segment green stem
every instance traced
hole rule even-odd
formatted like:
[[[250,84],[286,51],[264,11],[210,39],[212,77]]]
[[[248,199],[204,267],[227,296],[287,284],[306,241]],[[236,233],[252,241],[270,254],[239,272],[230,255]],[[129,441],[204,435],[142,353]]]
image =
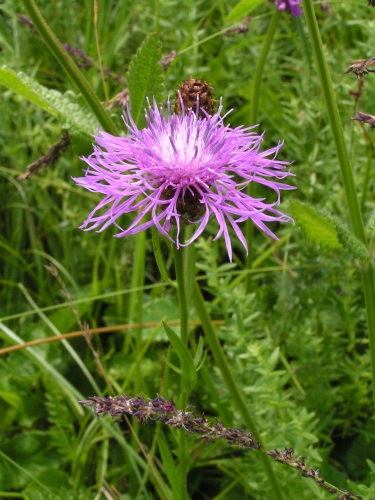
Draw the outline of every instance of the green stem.
[[[141,231],[136,236],[136,240],[133,255],[133,259],[131,283],[131,292],[129,296],[126,318],[127,318],[128,323],[142,323],[143,311],[144,275],[146,252],[146,231]],[[142,329],[138,328],[136,332],[136,357],[139,353],[142,346]],[[127,352],[129,340],[127,335],[124,341],[123,348],[123,352]],[[140,388],[141,378],[140,372],[137,370],[137,387]]]
[[[325,56],[322,42],[313,7],[312,0],[303,0],[303,8],[311,42],[326,104],[331,129],[340,168],[347,201],[350,219],[354,234],[362,242],[367,245],[366,236],[352,169],[344,136],[342,124],[331,79],[327,62]],[[375,306],[375,285],[374,270],[371,263],[362,263],[361,270],[365,300],[372,370],[372,383],[374,407],[375,405]]]
[[[22,0],[23,5],[39,34],[61,66],[77,87],[85,99],[100,123],[104,130],[114,135],[119,135],[119,134],[114,124],[100,102],[94,91],[54,34],[41,14],[34,1],[35,0]]]
[[[364,211],[366,203],[368,188],[370,178],[371,168],[374,156],[374,148],[371,142],[371,148],[369,151],[369,155],[367,161],[364,179],[362,188],[361,201],[361,214]]]
[[[276,9],[270,21],[267,32],[265,36],[259,57],[257,61],[254,73],[250,104],[249,125],[252,126],[256,124],[258,119],[258,114],[260,90],[262,84],[264,67],[266,63],[271,45],[275,35],[280,17],[280,12]],[[245,268],[250,270],[254,257],[253,248],[254,230],[254,226],[252,221],[249,218],[246,222],[245,230],[245,234],[248,247],[248,253],[245,262]],[[251,182],[250,183],[247,188],[247,192],[248,196],[255,197],[255,184]],[[246,289],[249,293],[251,289],[251,277],[248,273],[246,280]]]
[[[195,274],[195,248],[192,243],[186,247],[181,247],[178,249],[173,244],[177,289],[180,314],[180,334],[181,340],[186,347],[188,347],[188,326],[190,303]],[[187,474],[188,470],[187,463],[186,434],[182,429],[180,432],[180,444],[179,451],[180,469],[179,467],[181,487],[183,492],[187,492]],[[179,402],[179,406],[184,409],[186,408],[188,399],[188,393],[186,389],[186,376],[182,369],[181,380],[181,393]],[[181,227],[180,237],[180,241],[185,241],[192,235],[192,226]]]
[[[255,422],[254,418],[250,412],[235,380],[228,364],[223,350],[219,340],[216,335],[215,330],[212,324],[199,287],[196,282],[193,298],[195,308],[202,323],[202,327],[207,341],[214,358],[215,362],[221,373],[233,401],[241,415],[247,428],[251,431],[259,429]],[[260,457],[270,485],[273,491],[273,498],[281,500],[284,498],[279,484],[273,470],[270,459],[267,455],[261,454]],[[264,447],[259,437],[258,439],[263,449]]]
[[[272,43],[277,29],[281,13],[277,10],[275,10],[268,27],[267,32],[264,38],[260,54],[255,67],[253,81],[251,96],[249,118],[249,125],[251,126],[256,124],[258,119],[258,114],[260,90],[263,81],[263,73],[270,49]]]

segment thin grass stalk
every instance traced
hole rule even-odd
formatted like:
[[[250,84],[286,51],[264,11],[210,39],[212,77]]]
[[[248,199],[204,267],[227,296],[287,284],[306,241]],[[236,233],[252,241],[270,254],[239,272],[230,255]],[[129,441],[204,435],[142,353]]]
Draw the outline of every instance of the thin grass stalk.
[[[132,292],[130,293],[127,311],[127,319],[129,323],[135,321],[139,324],[142,324],[143,310],[144,276],[146,252],[146,231],[141,231],[136,236],[136,243],[134,249],[134,254],[132,270],[131,287]],[[141,343],[142,328],[137,329],[136,338],[136,355],[138,355],[141,349]],[[129,339],[124,339],[123,351],[127,353]],[[137,376],[137,386],[140,382],[139,373]]]
[[[231,399],[243,418],[245,426],[251,431],[259,429],[255,422],[254,418],[249,410],[231,371],[226,359],[225,355],[219,340],[216,334],[202,296],[199,286],[196,281],[193,296],[194,306],[201,321],[203,330],[210,349],[213,355],[215,362],[221,373],[231,397]],[[265,455],[261,454],[260,457],[266,475],[273,493],[274,500],[283,500],[284,498],[282,491],[272,467],[270,459]],[[258,440],[263,448],[264,447],[259,436]]]
[[[354,179],[353,172],[343,131],[342,123],[339,113],[335,94],[333,88],[328,66],[324,53],[323,46],[318,26],[316,19],[312,0],[303,0],[303,7],[311,44],[313,49],[319,76],[325,101],[330,125],[338,159],[348,206],[349,215],[354,234],[362,242],[367,245],[365,230],[356,189]],[[375,408],[375,281],[373,265],[371,261],[361,264],[361,271],[365,300],[371,362],[372,376],[373,402]]]
[[[76,65],[67,53],[41,14],[34,0],[22,0],[23,5],[39,34],[44,41],[51,52],[86,100],[104,130],[114,135],[118,136],[119,134],[116,127],[106,111],[101,104],[94,91]]]
[[[190,301],[192,293],[192,284],[194,283],[195,271],[195,246],[192,244],[185,247],[176,248],[176,245],[173,245],[174,258],[178,298],[180,314],[180,338],[187,349],[188,347],[188,326],[190,305]],[[186,434],[181,430],[179,438],[179,459],[180,461],[179,468],[181,487],[183,492],[182,498],[185,498],[184,494],[187,490],[187,474],[188,470],[187,461]],[[186,376],[182,368],[181,379],[181,387],[180,404],[182,408],[186,408],[188,400],[188,393],[186,387]],[[181,241],[185,241],[191,237],[192,231],[192,227],[181,227],[180,236]]]
[[[181,340],[186,347],[188,344],[188,318],[189,312],[187,300],[187,294],[184,270],[184,253],[187,249],[187,247],[181,247],[178,250],[174,244],[174,257],[176,277],[180,315],[180,334]],[[179,438],[179,469],[181,488],[186,491],[187,485],[187,468],[186,445],[186,434],[181,431]],[[182,408],[186,408],[187,404],[186,377],[182,370],[181,377],[181,388],[180,403]]]
[[[276,10],[272,17],[265,36],[259,57],[257,61],[254,73],[250,103],[249,122],[249,126],[257,125],[260,90],[262,82],[263,73],[271,45],[275,35],[280,17],[280,12]],[[251,269],[254,257],[253,250],[254,228],[254,224],[249,218],[245,224],[245,234],[248,247],[248,253],[245,260],[245,269]],[[250,182],[247,188],[247,195],[254,197],[255,195],[255,184]],[[246,278],[246,290],[250,292],[252,285],[251,277],[249,273]]]

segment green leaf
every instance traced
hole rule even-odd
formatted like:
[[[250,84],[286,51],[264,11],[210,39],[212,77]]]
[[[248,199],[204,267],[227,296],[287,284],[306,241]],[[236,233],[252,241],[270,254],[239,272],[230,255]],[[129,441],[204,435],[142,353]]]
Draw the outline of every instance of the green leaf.
[[[20,76],[27,77],[21,73],[17,74],[12,70],[2,67],[4,68],[0,68],[0,82],[7,87],[31,102],[51,114],[57,116],[58,112],[52,107],[48,103],[43,97],[43,96],[39,94],[37,90],[33,90],[28,82]]]
[[[161,235],[159,231],[158,231],[154,225],[151,229],[152,233],[152,240],[155,259],[160,273],[164,280],[168,283],[175,288],[177,287],[176,282],[172,281],[169,277],[165,268],[163,255],[161,250],[160,241]]]
[[[203,338],[201,335],[199,338],[197,350],[195,355],[194,360],[195,367],[199,367],[198,366],[202,358],[203,352],[204,343]]]
[[[55,90],[47,88],[40,84],[34,79],[23,73],[18,73],[6,68],[0,68],[0,82],[32,103],[43,109],[57,118],[61,124],[62,128],[67,129],[73,138],[73,145],[79,154],[83,154],[87,151],[92,149],[92,134],[94,134],[98,124],[97,120],[90,110],[82,96],[77,96],[73,92],[69,91],[63,94]]]
[[[225,22],[232,22],[241,20],[250,14],[259,5],[264,1],[262,0],[240,0],[228,14],[225,19]]]
[[[22,403],[21,399],[18,394],[8,391],[0,391],[0,399],[1,399],[14,408],[18,410],[22,407]]]
[[[186,391],[189,392],[193,389],[197,381],[197,375],[196,370],[192,356],[190,352],[177,335],[167,324],[163,323],[166,333],[170,341],[180,360],[182,372],[186,378]]]
[[[172,455],[170,451],[170,447],[167,442],[163,433],[159,432],[157,440],[164,469],[173,493],[173,499],[180,500],[184,497],[183,492],[179,478],[178,470]]]
[[[358,259],[364,262],[368,261],[370,257],[368,249],[363,242],[358,239],[338,218],[333,216],[329,214],[322,210],[321,214],[324,215],[325,214],[330,223],[333,225],[336,230],[339,242],[340,242],[345,250],[353,256]]]
[[[341,247],[335,227],[325,218],[318,213],[314,208],[297,200],[292,200],[290,203],[292,214],[296,223],[301,229],[308,240],[324,247],[332,249]]]
[[[161,102],[162,98],[164,78],[163,70],[159,62],[162,56],[161,51],[161,46],[156,33],[152,33],[145,39],[130,63],[127,79],[130,101],[132,117],[137,126],[141,128],[145,126],[146,122],[142,112],[147,106],[147,98],[151,99],[155,98],[157,102]]]
[[[343,247],[348,253],[364,262],[369,261],[369,252],[367,248],[338,218],[333,216],[326,211],[317,209],[293,199],[290,203],[293,216],[308,240],[330,249]]]
[[[174,371],[180,375],[181,375],[182,371],[181,369],[177,367],[168,359],[167,355],[163,354],[163,358],[166,365]]]
[[[279,359],[280,349],[279,347],[276,347],[268,359],[268,369],[271,371],[275,370],[277,364]]]

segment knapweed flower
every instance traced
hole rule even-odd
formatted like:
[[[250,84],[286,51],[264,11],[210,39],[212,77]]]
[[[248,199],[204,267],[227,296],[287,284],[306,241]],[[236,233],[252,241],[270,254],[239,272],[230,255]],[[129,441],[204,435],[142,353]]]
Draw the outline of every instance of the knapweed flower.
[[[282,143],[264,152],[259,152],[263,135],[258,135],[249,128],[240,127],[234,128],[224,124],[225,117],[221,116],[222,104],[213,116],[198,117],[198,110],[182,111],[181,115],[172,114],[170,105],[166,119],[154,101],[146,113],[147,126],[139,131],[132,118],[128,107],[124,114],[124,120],[129,132],[128,137],[116,137],[100,130],[95,138],[97,145],[89,158],[82,158],[89,166],[84,177],[74,179],[76,183],[93,192],[103,193],[104,197],[80,228],[85,230],[96,229],[100,232],[112,224],[120,230],[116,237],[128,236],[154,226],[178,247],[188,245],[202,233],[212,216],[217,219],[219,227],[215,240],[223,234],[230,260],[232,253],[228,224],[232,227],[235,234],[247,250],[246,240],[238,224],[250,218],[263,232],[277,239],[265,223],[274,221],[287,222],[292,219],[274,208],[280,201],[280,190],[294,188],[278,181],[292,174],[286,168],[289,163],[275,160],[276,155]],[[252,181],[276,191],[276,200],[269,203],[246,195],[245,188]],[[180,228],[186,224],[193,224],[197,227],[189,241],[180,241]],[[135,218],[126,230],[117,223],[121,215],[135,213]]]
[[[298,6],[301,4],[301,0],[276,0],[276,7],[277,5],[279,11],[283,11],[287,10],[291,12],[292,15],[296,17],[300,16],[302,13],[302,9]]]

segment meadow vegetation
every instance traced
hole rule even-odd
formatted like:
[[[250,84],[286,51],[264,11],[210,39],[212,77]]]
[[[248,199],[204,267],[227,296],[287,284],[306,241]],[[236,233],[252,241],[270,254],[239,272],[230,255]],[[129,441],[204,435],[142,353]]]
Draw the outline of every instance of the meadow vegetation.
[[[291,448],[330,483],[369,500],[375,498],[375,429],[369,333],[360,268],[363,260],[359,243],[350,241],[351,221],[324,97],[305,18],[277,12],[273,2],[258,2],[229,0],[98,1],[97,19],[88,0],[37,0],[39,10],[58,39],[66,46],[121,135],[127,134],[114,96],[134,84],[140,47],[153,46],[148,69],[151,81],[139,101],[139,126],[144,126],[145,97],[156,96],[160,104],[174,98],[177,87],[191,76],[210,83],[215,100],[222,98],[225,121],[233,127],[256,125],[259,133],[265,131],[262,151],[284,141],[277,159],[291,163],[293,191],[283,191],[281,210],[295,219],[295,224],[270,224],[280,241],[276,241],[255,228],[251,239],[251,266],[246,265],[244,249],[232,230],[233,262],[229,262],[224,238],[212,241],[219,228],[213,218],[196,243],[196,277],[227,364],[256,427],[249,428],[206,338],[195,300],[189,304],[189,351],[196,360],[197,381],[187,397],[188,410],[229,428],[246,429],[267,450]],[[179,335],[180,311],[175,289],[160,275],[150,231],[116,239],[113,225],[100,233],[77,229],[102,198],[74,184],[86,166],[79,158],[90,154],[99,120],[40,36],[25,21],[27,1],[4,0],[0,5],[0,114],[1,231],[0,320],[0,498],[79,500],[93,499],[134,500],[168,499],[295,500],[339,498],[292,468],[268,459],[277,488],[272,486],[261,452],[229,445],[222,439],[207,441],[160,422],[137,425],[137,417],[113,421],[107,415],[98,419],[77,401],[123,394],[132,397],[173,399],[181,410],[184,405],[180,395],[181,355],[163,321]],[[351,120],[359,112],[374,113],[375,75],[343,74],[354,60],[373,58],[375,43],[375,11],[365,0],[335,1],[313,3],[343,127],[368,241],[369,263],[375,239],[374,138],[369,124]],[[55,162],[23,180],[26,168],[62,139],[63,129],[71,132],[71,143]],[[254,73],[271,23],[279,16],[261,76],[256,123],[252,123]],[[168,277],[176,279],[172,244],[162,238],[160,250]],[[187,493],[180,492],[178,484],[181,450],[180,433],[185,433]],[[158,60],[175,50],[179,53],[165,69]],[[24,343],[52,337],[56,341],[21,347]],[[126,213],[120,221],[128,228],[135,215]],[[255,196],[266,197],[266,190],[258,186]],[[78,336],[64,339],[63,335],[76,331]],[[242,22],[247,29],[235,31]]]

